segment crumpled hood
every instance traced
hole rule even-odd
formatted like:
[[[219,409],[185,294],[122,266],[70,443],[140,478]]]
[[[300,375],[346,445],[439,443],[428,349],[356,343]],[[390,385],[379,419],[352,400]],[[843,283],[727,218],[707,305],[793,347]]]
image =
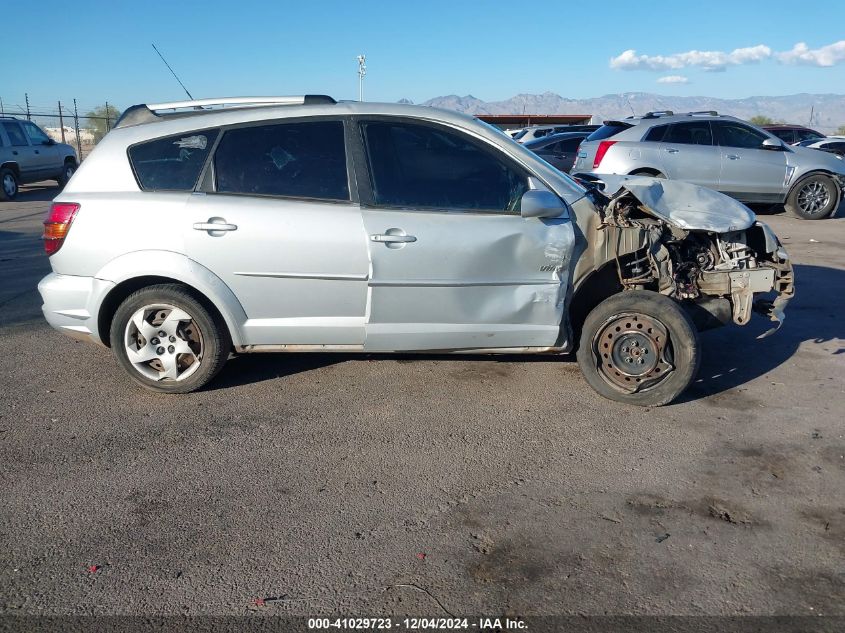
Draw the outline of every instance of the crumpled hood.
[[[675,226],[687,230],[699,230],[721,233],[743,230],[753,225],[756,219],[754,213],[743,204],[732,198],[716,191],[681,181],[639,176],[619,176],[601,175],[601,179],[605,184],[605,195],[624,189],[630,192],[649,212]]]

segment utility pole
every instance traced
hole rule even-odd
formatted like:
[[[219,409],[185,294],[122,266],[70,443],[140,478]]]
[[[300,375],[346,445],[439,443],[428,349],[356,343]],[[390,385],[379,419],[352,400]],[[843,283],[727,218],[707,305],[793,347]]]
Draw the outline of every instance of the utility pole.
[[[357,56],[358,66],[359,88],[359,101],[364,101],[364,78],[367,71],[365,62],[367,61],[364,54]]]
[[[30,106],[28,97],[28,93],[25,93],[26,110],[27,120],[31,120],[30,110]]]
[[[64,125],[63,124],[63,117],[61,101],[59,99],[58,104],[59,119],[60,125],[62,143],[66,142]]]

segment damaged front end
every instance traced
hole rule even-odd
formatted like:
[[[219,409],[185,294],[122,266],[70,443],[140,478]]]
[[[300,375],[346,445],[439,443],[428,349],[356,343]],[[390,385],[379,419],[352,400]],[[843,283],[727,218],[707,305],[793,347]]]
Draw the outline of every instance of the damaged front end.
[[[770,318],[776,325],[759,337],[764,337],[776,331],[784,319],[784,311],[794,292],[793,270],[788,255],[769,227],[755,220],[754,214],[740,203],[722,194],[686,183],[653,178],[632,178],[619,183],[621,188],[601,208],[601,230],[606,231],[607,254],[616,259],[619,281],[625,289],[652,289],[681,302],[700,330],[732,321],[739,325],[748,324],[753,310]],[[759,298],[755,301],[755,294],[767,294],[774,291],[774,300]]]

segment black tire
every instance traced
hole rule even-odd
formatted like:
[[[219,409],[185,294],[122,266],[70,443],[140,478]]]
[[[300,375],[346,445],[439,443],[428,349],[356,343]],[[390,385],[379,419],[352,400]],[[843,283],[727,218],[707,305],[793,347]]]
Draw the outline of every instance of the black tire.
[[[63,166],[62,171],[56,179],[59,187],[64,188],[67,184],[70,179],[77,169],[77,165],[75,161],[67,160]]]
[[[636,170],[628,175],[637,176],[648,176],[660,179],[667,179],[666,175],[662,172],[654,170],[648,169],[642,170]]]
[[[592,388],[606,398],[628,404],[643,406],[658,406],[670,403],[689,386],[697,374],[700,363],[700,345],[694,325],[678,303],[656,292],[636,290],[619,293],[605,300],[590,312],[583,326],[577,357],[583,375]]]
[[[110,331],[111,347],[117,359],[132,380],[149,390],[166,393],[187,393],[200,389],[215,377],[225,363],[232,348],[231,338],[227,328],[221,317],[212,309],[207,308],[186,286],[175,284],[164,284],[146,287],[131,294],[120,304],[113,318]],[[148,341],[131,322],[133,315],[149,307],[149,316],[144,325],[153,328],[172,328],[165,323],[156,324],[156,319],[169,313],[167,309],[160,306],[170,306],[183,311],[191,317],[191,321],[181,320],[178,325],[179,331],[173,332],[169,339],[156,342],[157,336],[153,333]],[[127,341],[131,339],[138,346],[139,352],[154,348],[163,351],[148,363],[134,363],[130,360]],[[179,374],[178,379],[167,378],[155,379],[150,374],[161,376],[164,371],[156,368],[156,363],[163,367],[159,358],[172,358]],[[193,345],[193,355],[179,353],[179,345]],[[180,371],[178,367],[188,362],[187,368]],[[198,366],[191,369],[195,358]]]
[[[16,173],[11,168],[2,168],[0,171],[0,200],[7,201],[14,200],[18,193],[19,187],[19,182]]]
[[[813,220],[823,219],[835,214],[841,199],[841,193],[838,186],[830,177],[823,174],[813,174],[796,183],[788,195],[784,205],[786,210],[793,215],[804,219]],[[819,203],[826,200],[823,205]]]

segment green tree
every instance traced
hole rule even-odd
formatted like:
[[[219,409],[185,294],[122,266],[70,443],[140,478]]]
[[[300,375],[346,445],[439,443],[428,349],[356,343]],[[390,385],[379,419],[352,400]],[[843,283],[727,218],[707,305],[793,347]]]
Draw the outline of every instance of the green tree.
[[[99,142],[105,135],[115,124],[121,113],[117,108],[109,104],[107,109],[105,105],[99,106],[86,114],[85,116],[89,118],[87,127],[92,130],[95,142]]]
[[[845,136],[845,125],[840,125],[837,129],[836,131],[836,135]]]
[[[757,126],[770,125],[774,125],[775,121],[769,117],[764,115],[755,115],[749,119],[749,122]]]

